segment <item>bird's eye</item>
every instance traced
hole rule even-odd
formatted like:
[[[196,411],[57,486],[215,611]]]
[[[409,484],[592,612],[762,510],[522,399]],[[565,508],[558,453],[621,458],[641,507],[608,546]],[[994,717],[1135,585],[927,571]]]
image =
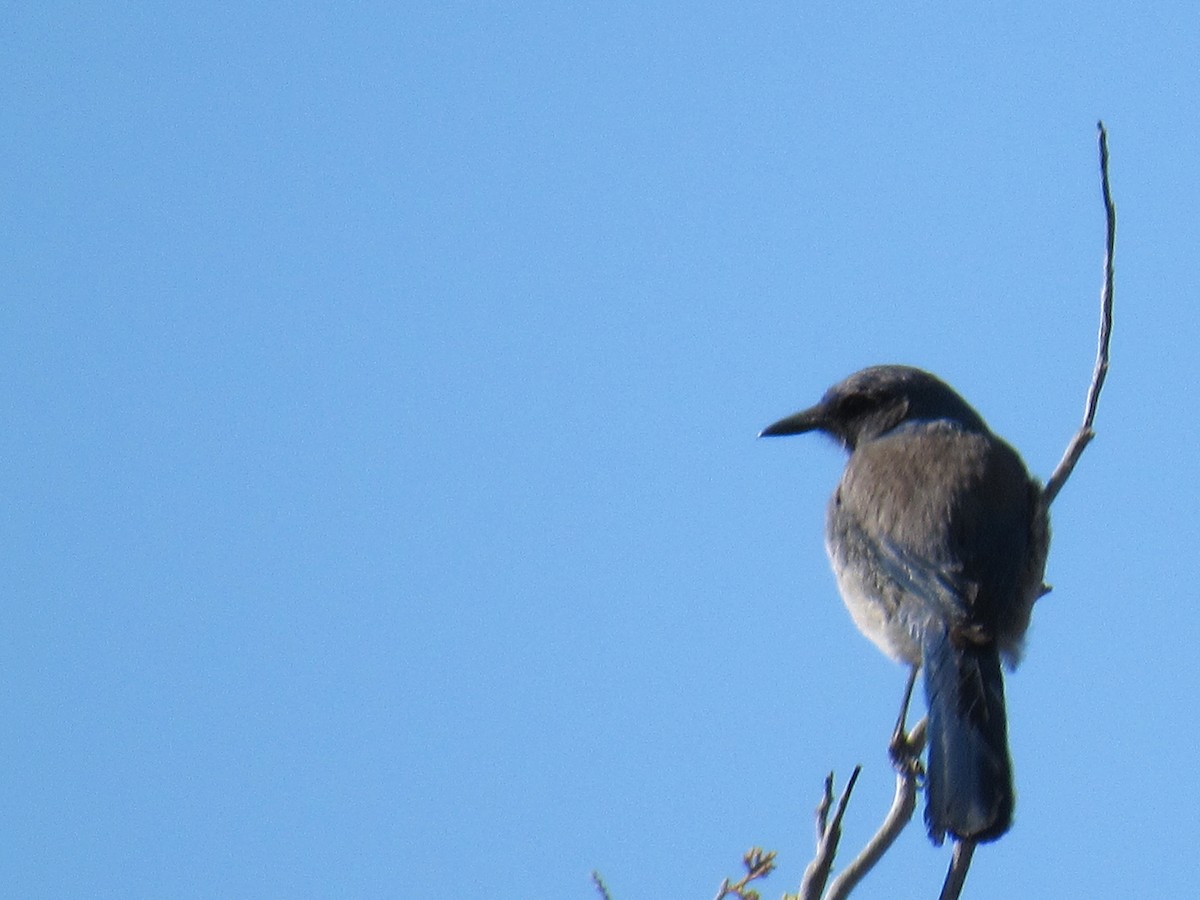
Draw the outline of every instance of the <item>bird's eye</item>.
[[[838,416],[845,419],[851,419],[867,414],[877,405],[870,397],[864,394],[859,393],[844,396],[837,405]]]

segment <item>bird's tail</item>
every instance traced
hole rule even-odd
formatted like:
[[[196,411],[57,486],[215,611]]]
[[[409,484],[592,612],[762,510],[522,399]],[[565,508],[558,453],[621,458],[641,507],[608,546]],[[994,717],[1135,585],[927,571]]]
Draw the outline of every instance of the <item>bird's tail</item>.
[[[958,639],[944,628],[928,628],[923,649],[924,676],[928,709],[928,752],[925,820],[931,839],[940,845],[947,832],[958,839],[982,842],[999,838],[1009,827],[1015,802],[1008,745],[1003,681],[998,650],[994,642],[979,643]]]

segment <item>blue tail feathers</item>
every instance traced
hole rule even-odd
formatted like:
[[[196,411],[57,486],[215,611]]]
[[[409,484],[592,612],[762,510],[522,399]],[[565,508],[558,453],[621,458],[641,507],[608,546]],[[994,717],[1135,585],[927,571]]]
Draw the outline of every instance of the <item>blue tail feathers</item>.
[[[925,820],[931,839],[939,845],[948,833],[958,839],[982,842],[998,839],[1010,826],[1014,803],[1011,764],[1008,750],[1004,692],[999,653],[994,642],[975,643],[968,639],[959,640],[942,626],[925,629],[923,652],[924,677],[929,717]]]

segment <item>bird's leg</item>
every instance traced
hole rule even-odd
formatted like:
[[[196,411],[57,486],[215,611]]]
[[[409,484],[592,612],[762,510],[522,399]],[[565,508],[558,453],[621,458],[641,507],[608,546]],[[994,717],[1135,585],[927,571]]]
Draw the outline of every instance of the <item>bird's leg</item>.
[[[894,747],[898,744],[902,746],[907,745],[906,718],[919,668],[913,665],[910,669],[903,696],[901,707],[893,733],[890,746]]]
[[[923,747],[925,734],[925,720],[920,721],[909,733],[906,726],[907,714],[920,666],[913,666],[910,670],[903,696],[902,704],[896,724],[889,743],[889,755],[898,771],[921,774],[920,754]]]

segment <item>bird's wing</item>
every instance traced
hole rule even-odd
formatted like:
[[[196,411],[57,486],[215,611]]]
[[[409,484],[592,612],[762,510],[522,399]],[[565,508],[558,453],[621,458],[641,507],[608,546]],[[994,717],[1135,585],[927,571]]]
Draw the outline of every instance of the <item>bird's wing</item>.
[[[920,608],[928,615],[948,624],[961,624],[969,619],[973,600],[977,589],[976,585],[964,576],[960,566],[932,560],[887,538],[877,538],[874,542],[879,567],[903,593],[917,601]]]

